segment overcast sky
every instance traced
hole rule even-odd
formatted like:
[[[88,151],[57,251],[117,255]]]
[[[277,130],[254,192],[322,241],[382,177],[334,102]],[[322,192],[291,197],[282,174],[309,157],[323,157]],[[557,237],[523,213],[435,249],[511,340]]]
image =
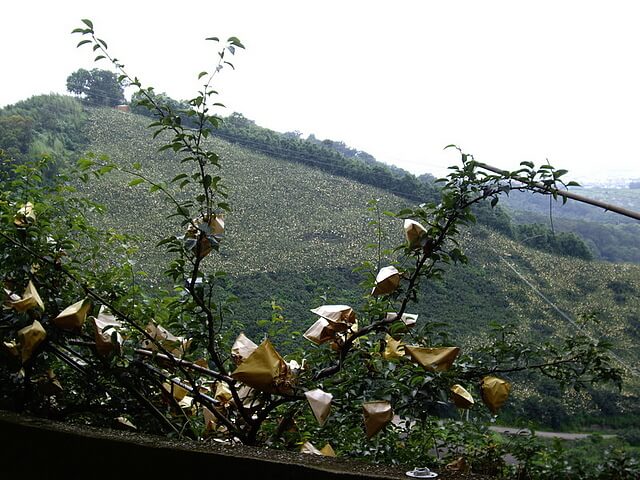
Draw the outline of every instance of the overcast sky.
[[[248,49],[235,56],[236,71],[224,71],[218,86],[227,114],[237,110],[263,126],[280,131],[296,131],[341,141],[416,173],[441,173],[457,159],[442,148],[453,142],[480,160],[502,168],[515,168],[520,161],[545,162],[571,170],[572,178],[640,177],[640,156],[637,139],[640,134],[640,2],[630,1],[411,1],[299,1],[101,1],[23,1],[3,3],[0,36],[3,69],[0,78],[0,107],[39,93],[64,92],[66,77],[79,67],[92,68],[90,49],[75,49],[78,37],[69,34],[85,17],[93,20],[98,35],[109,43],[109,49],[145,84],[179,99],[190,98],[197,87],[196,75],[215,63],[214,44],[202,40],[208,36],[238,36]]]

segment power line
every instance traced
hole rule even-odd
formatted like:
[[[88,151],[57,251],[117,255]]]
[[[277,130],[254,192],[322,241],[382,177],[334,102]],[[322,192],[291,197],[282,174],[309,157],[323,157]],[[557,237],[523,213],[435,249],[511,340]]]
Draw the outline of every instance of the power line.
[[[566,313],[562,310],[529,281],[510,263],[500,254],[492,248],[491,249],[498,257],[510,270],[516,274],[519,279],[523,282],[546,303],[550,306],[563,318],[579,331],[588,337],[592,341],[596,343],[601,341],[579,324]],[[640,372],[626,363],[621,357],[611,350],[610,351],[610,355],[632,375],[640,378]]]

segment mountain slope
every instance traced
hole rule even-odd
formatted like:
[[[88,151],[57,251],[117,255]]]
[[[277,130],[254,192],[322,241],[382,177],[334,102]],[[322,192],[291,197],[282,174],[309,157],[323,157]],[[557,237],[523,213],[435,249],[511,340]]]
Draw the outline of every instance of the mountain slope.
[[[227,229],[221,254],[210,257],[215,267],[229,272],[233,280],[233,291],[244,300],[236,309],[240,320],[250,325],[260,318],[270,318],[270,300],[275,299],[285,306],[285,313],[306,325],[312,316],[307,309],[328,290],[328,302],[347,301],[357,306],[361,294],[356,287],[359,277],[350,271],[364,260],[375,260],[374,252],[364,247],[376,237],[368,223],[373,214],[367,210],[367,200],[379,197],[382,210],[398,210],[408,202],[378,189],[325,173],[303,165],[251,152],[218,140],[212,140],[222,159],[222,178],[229,188],[229,202],[234,210],[226,218]],[[545,335],[554,331],[572,329],[532,288],[537,288],[561,309],[574,317],[584,314],[596,314],[603,322],[594,332],[605,335],[618,346],[622,356],[633,362],[639,358],[640,267],[633,265],[617,265],[552,256],[525,247],[485,228],[477,227],[464,233],[463,242],[471,260],[468,266],[452,266],[443,282],[425,287],[422,302],[414,307],[424,318],[452,323],[459,337],[477,338],[491,321],[513,321],[524,334]],[[127,187],[128,177],[117,172],[89,185],[90,194],[109,206],[111,212],[102,220],[105,225],[143,235],[139,266],[154,278],[159,274],[165,256],[153,244],[170,234],[182,234],[181,227],[162,218],[169,208],[157,194],[150,194],[142,187]],[[143,173],[153,179],[171,179],[182,167],[172,154],[156,152],[145,126],[148,119],[112,110],[95,110],[90,115],[89,137],[92,151],[109,155],[112,161],[125,165],[140,161]],[[383,216],[383,247],[390,247],[402,241],[401,221]],[[528,285],[508,266],[507,261],[533,285]]]
[[[320,171],[297,162],[269,156],[215,139],[210,141],[219,153],[223,167],[221,175],[229,190],[229,202],[234,210],[226,218],[227,230],[220,253],[206,258],[211,267],[229,272],[224,288],[240,298],[225,319],[258,340],[265,334],[263,321],[272,318],[272,304],[282,305],[284,315],[293,321],[291,330],[304,331],[314,320],[309,308],[324,303],[346,303],[359,311],[364,293],[358,284],[362,276],[352,270],[364,260],[377,261],[377,252],[366,246],[377,238],[369,222],[377,216],[366,208],[370,198],[378,198],[382,210],[398,210],[407,204],[407,200],[370,186]],[[545,254],[528,248],[483,226],[463,230],[461,245],[471,258],[469,264],[448,266],[444,280],[422,286],[419,303],[409,305],[409,312],[419,314],[417,332],[436,344],[460,345],[467,349],[490,338],[491,323],[513,324],[521,339],[547,340],[560,333],[576,333],[575,324],[559,315],[557,309],[576,319],[583,315],[594,315],[600,323],[586,325],[593,336],[610,342],[625,365],[638,365],[640,336],[640,266],[581,261]],[[152,194],[143,185],[128,187],[131,175],[116,171],[80,186],[86,194],[108,206],[110,212],[94,219],[103,227],[140,235],[142,245],[136,259],[138,269],[147,271],[148,275],[137,274],[136,283],[167,284],[161,273],[168,258],[164,251],[154,245],[168,235],[182,235],[185,229],[174,219],[165,219],[174,210],[158,193]],[[145,118],[112,110],[89,110],[86,132],[90,150],[125,166],[140,162],[142,173],[155,181],[172,179],[184,166],[173,154],[156,152],[160,142],[152,142]],[[539,404],[550,405],[549,412],[564,412],[564,420],[577,412],[594,413],[627,422],[640,417],[637,400],[640,387],[637,377],[631,378],[622,394],[591,392],[567,395],[553,383],[547,385],[534,379],[512,376],[514,401],[504,413],[536,419]],[[382,215],[383,248],[402,242],[402,221]],[[444,339],[438,338],[441,324],[450,325],[451,335]],[[601,399],[596,410],[587,410],[588,399]]]

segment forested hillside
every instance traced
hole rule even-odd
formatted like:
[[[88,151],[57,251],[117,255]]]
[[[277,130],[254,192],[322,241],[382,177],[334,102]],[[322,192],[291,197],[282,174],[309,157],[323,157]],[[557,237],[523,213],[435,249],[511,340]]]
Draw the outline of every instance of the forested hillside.
[[[368,224],[377,214],[367,209],[368,199],[379,198],[381,210],[398,211],[408,200],[377,189],[297,163],[255,152],[215,139],[216,146],[221,155],[232,211],[227,215],[225,244],[215,266],[229,272],[229,287],[241,300],[233,307],[238,321],[257,334],[256,321],[271,318],[273,301],[284,308],[283,313],[303,329],[313,316],[307,309],[322,296],[332,303],[358,304],[363,293],[357,286],[361,276],[351,270],[365,260],[376,262],[376,250],[367,249],[366,245],[376,241],[375,231]],[[462,247],[468,251],[470,262],[465,266],[451,266],[443,282],[426,286],[416,311],[425,322],[454,324],[455,340],[480,340],[492,322],[515,324],[518,334],[544,337],[560,330],[569,331],[575,328],[538,295],[536,289],[573,318],[594,314],[599,323],[587,326],[598,336],[609,339],[623,358],[632,365],[640,358],[640,297],[640,267],[581,260],[541,253],[485,227],[478,227],[464,232]],[[140,235],[144,238],[137,266],[150,274],[149,282],[155,278],[162,263],[161,254],[154,254],[153,244],[169,233],[181,234],[180,229],[162,217],[160,197],[126,186],[130,178],[118,172],[87,184],[87,192],[109,206],[109,212],[101,221],[105,225]],[[144,118],[111,110],[96,110],[91,113],[88,132],[93,152],[107,154],[113,161],[124,164],[140,162],[144,174],[152,178],[172,178],[179,167],[170,153],[158,153],[149,147]],[[400,220],[382,215],[383,248],[391,247],[400,241]]]
[[[583,238],[595,258],[616,262],[627,262],[640,263],[640,224],[633,219],[574,201],[570,200],[564,205],[558,204],[550,205],[548,200],[525,193],[515,192],[504,200],[504,204],[513,220],[516,224],[540,224],[550,228],[551,225],[560,232],[572,232]],[[583,195],[635,211],[640,211],[640,189],[611,189],[591,188],[578,190]]]
[[[318,144],[258,127],[237,114],[229,118],[212,142],[220,157],[231,210],[226,216],[224,245],[211,266],[227,272],[226,291],[217,292],[222,296],[232,293],[239,300],[232,304],[232,322],[252,335],[260,337],[264,324],[277,309],[303,332],[313,317],[308,308],[321,302],[359,306],[365,292],[358,286],[363,274],[352,271],[364,261],[372,262],[372,272],[377,266],[377,233],[369,222],[381,219],[381,249],[391,248],[401,242],[401,221],[382,212],[397,211],[423,197],[425,201],[437,200],[437,192],[428,179],[424,182],[388,169],[345,145]],[[470,256],[470,264],[450,266],[443,281],[423,286],[420,301],[413,309],[419,316],[423,334],[437,336],[440,324],[452,325],[451,342],[480,343],[496,325],[513,324],[512,331],[519,336],[543,338],[577,328],[558,313],[557,308],[573,319],[593,318],[584,327],[598,338],[609,340],[620,357],[627,365],[637,365],[640,354],[640,266],[617,265],[568,257],[582,243],[571,236],[564,245],[553,235],[529,249],[530,231],[517,230],[501,210],[478,210],[482,225],[464,231],[461,246]],[[47,151],[65,160],[89,150],[127,168],[139,163],[138,172],[155,181],[172,179],[182,168],[173,153],[155,150],[146,126],[149,118],[105,108],[83,110],[73,99],[53,97],[52,102],[67,109],[45,118],[37,97],[2,112],[0,119],[7,123],[20,116],[15,136],[3,135],[1,148],[14,147],[17,160],[25,159],[41,138],[51,138]],[[107,213],[92,219],[103,227],[139,236],[139,251],[131,257],[136,277],[131,281],[163,286],[164,253],[154,245],[168,235],[183,235],[183,229],[165,218],[166,205],[160,195],[128,185],[133,176],[115,171],[77,187],[107,207]],[[560,391],[551,392],[553,416],[537,420],[556,425],[568,421],[568,412],[582,410],[590,397],[598,399],[596,410],[582,413],[597,415],[612,402],[621,407],[609,411],[610,417],[627,408],[627,418],[635,418],[638,381],[632,377],[622,396],[587,391],[567,397]],[[546,393],[532,386],[545,383],[533,378],[514,392],[513,416],[519,407],[532,415],[536,401]],[[379,198],[379,211],[369,209],[369,200]],[[539,251],[550,250],[554,241],[561,256]],[[610,259],[628,259],[621,254]],[[354,157],[346,162],[345,153]]]

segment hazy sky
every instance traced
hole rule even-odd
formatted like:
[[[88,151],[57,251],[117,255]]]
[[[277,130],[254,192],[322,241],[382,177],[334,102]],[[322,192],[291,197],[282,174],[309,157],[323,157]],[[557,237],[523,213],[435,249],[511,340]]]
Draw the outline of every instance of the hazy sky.
[[[236,71],[225,71],[218,85],[227,114],[237,110],[263,126],[280,131],[297,130],[340,141],[416,173],[440,173],[457,158],[442,147],[454,142],[480,160],[504,168],[514,168],[522,160],[551,163],[571,170],[573,178],[596,177],[640,177],[640,156],[637,141],[640,130],[640,2],[630,1],[403,1],[265,1],[65,1],[23,1],[3,3],[0,36],[3,69],[0,78],[0,105],[12,103],[38,93],[64,92],[66,77],[79,67],[92,68],[90,49],[75,49],[78,37],[69,34],[85,18],[91,18],[100,37],[107,41],[111,50],[142,82],[177,98],[190,98],[197,87],[196,75],[215,63],[214,44],[202,40],[208,36],[238,36],[248,49],[235,58]]]

